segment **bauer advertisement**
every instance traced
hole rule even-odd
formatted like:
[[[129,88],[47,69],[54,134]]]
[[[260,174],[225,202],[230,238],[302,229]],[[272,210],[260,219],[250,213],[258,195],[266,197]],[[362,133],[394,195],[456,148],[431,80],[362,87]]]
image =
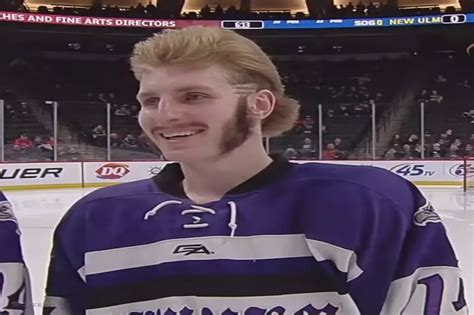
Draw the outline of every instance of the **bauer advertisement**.
[[[0,164],[0,187],[2,190],[11,189],[20,189],[51,188],[65,188],[82,187],[82,182],[81,178],[82,174],[82,170],[81,163],[73,162],[67,163],[10,163]]]

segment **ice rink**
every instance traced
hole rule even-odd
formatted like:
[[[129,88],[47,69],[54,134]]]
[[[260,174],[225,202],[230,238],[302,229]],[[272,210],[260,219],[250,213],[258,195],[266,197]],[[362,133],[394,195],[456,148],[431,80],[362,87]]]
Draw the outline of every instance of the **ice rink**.
[[[43,300],[49,258],[52,242],[52,235],[55,227],[67,209],[77,200],[94,189],[65,189],[61,190],[15,191],[4,192],[12,203],[23,233],[22,242],[26,261],[31,273],[33,289],[33,299],[36,306],[36,312],[40,315],[40,306]],[[449,236],[453,243],[464,274],[466,298],[471,312],[474,306],[474,199],[474,192],[463,193],[460,188],[422,188],[423,193],[430,200],[444,220]]]

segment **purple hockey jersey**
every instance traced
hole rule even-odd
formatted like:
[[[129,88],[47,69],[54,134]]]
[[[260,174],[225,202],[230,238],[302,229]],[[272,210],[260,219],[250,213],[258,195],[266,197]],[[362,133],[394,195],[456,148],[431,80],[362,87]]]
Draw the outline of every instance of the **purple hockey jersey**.
[[[0,192],[0,315],[33,315],[33,306],[31,298],[31,289],[29,273],[24,261],[22,251],[20,240],[20,232],[16,217],[13,212],[11,203],[8,201],[4,194]]]
[[[275,157],[273,163],[252,178],[231,190],[220,200],[204,204],[196,204],[186,198],[182,185],[183,174],[178,164],[169,164],[153,178],[101,189],[80,200],[70,209],[56,229],[47,285],[45,315],[67,314],[192,315],[298,315],[387,314],[434,315],[467,314],[462,280],[455,255],[439,216],[415,186],[398,176],[379,168],[315,163],[297,164]]]

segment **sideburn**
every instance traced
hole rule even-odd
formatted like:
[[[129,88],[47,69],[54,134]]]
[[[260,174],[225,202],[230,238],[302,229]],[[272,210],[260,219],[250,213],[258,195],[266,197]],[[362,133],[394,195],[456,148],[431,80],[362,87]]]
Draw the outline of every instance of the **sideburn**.
[[[235,116],[226,126],[223,131],[223,135],[221,144],[222,154],[228,153],[235,149],[244,143],[249,137],[251,133],[251,129],[252,125],[249,117],[247,111],[247,97],[243,96],[239,97]]]

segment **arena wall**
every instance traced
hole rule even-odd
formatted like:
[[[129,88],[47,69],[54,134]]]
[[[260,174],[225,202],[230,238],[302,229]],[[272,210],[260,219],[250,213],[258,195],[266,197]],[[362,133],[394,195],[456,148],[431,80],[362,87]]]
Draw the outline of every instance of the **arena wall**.
[[[148,178],[158,173],[168,162],[158,161],[116,161],[112,162],[70,162],[0,163],[0,190],[45,189],[93,187],[100,187],[142,179]],[[368,160],[366,161],[293,161],[299,163],[323,163],[364,165],[384,168],[421,186],[437,186],[462,187],[464,169],[462,160],[430,161],[423,160],[397,161],[378,161]],[[468,175],[474,178],[474,173]]]

